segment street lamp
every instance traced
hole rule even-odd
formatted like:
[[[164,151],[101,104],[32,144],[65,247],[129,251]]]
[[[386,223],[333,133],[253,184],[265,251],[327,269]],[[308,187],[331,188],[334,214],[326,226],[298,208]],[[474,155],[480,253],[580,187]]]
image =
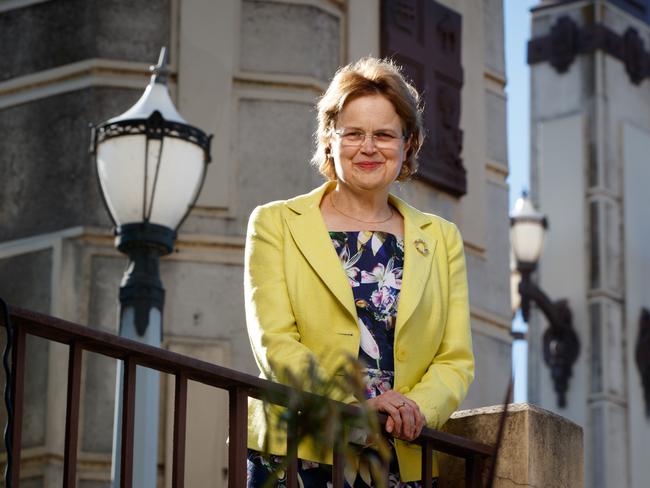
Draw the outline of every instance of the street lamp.
[[[532,274],[536,270],[538,261],[541,254],[548,221],[543,215],[536,211],[525,192],[517,201],[510,218],[510,236],[512,249],[517,267],[512,273],[518,273],[518,288],[520,299],[520,306],[524,320],[529,323],[531,302],[535,303],[547,318],[549,325],[543,336],[543,357],[551,372],[551,376],[557,396],[558,407],[566,407],[566,393],[568,389],[568,381],[572,374],[572,368],[579,354],[580,342],[572,324],[572,314],[566,299],[552,301],[536,284],[532,279]]]
[[[159,274],[159,257],[172,252],[177,231],[195,203],[201,190],[210,156],[211,137],[186,122],[175,108],[167,88],[168,69],[166,51],[163,46],[157,66],[151,66],[152,75],[150,82],[140,99],[129,110],[93,128],[91,149],[96,161],[98,179],[104,201],[115,227],[117,249],[128,255],[129,261],[120,288],[120,336],[160,347],[162,337],[162,315],[165,293]],[[156,486],[157,470],[157,451],[160,386],[159,372],[139,367],[136,374],[135,438],[133,485],[147,488]],[[118,366],[113,452],[113,483],[119,483],[121,422],[122,366],[121,361]]]

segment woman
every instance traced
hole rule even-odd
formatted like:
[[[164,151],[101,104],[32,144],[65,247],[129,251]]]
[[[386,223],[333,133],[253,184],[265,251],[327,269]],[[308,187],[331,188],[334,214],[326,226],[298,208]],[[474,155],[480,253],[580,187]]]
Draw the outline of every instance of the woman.
[[[391,464],[391,486],[418,487],[421,474],[420,447],[411,443],[425,426],[440,428],[465,397],[474,369],[470,332],[467,287],[462,240],[456,226],[434,215],[422,213],[388,192],[393,182],[407,179],[417,169],[416,157],[424,138],[418,94],[391,61],[367,58],[339,69],[318,105],[317,150],[313,160],[329,182],[308,194],[261,206],[252,213],[247,233],[245,267],[245,294],[247,325],[254,354],[262,371],[272,371],[275,379],[281,381],[283,370],[301,371],[312,357],[325,375],[332,375],[348,355],[358,356],[367,368],[368,405],[388,415],[386,429],[393,437],[394,460]],[[260,401],[249,402],[249,486],[258,486],[279,461],[276,457],[261,454],[267,429]],[[327,486],[328,472],[308,444],[299,446],[300,474],[304,487]],[[271,433],[269,450],[272,455],[284,455],[284,444],[277,432]],[[353,486],[367,486],[358,476]]]

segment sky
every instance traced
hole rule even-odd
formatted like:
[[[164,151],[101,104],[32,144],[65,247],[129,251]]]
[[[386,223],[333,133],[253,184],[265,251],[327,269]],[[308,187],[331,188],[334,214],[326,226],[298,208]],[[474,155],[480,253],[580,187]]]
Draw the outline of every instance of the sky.
[[[504,0],[505,43],[507,87],[506,92],[508,99],[507,119],[508,143],[508,156],[510,168],[510,174],[508,181],[510,188],[510,209],[523,190],[528,189],[530,149],[529,142],[529,94],[530,80],[528,67],[526,63],[526,44],[530,37],[530,8],[540,2],[537,0]]]
[[[508,159],[510,173],[508,179],[510,189],[509,206],[512,210],[515,201],[529,186],[529,164],[530,158],[529,129],[530,104],[529,100],[530,86],[529,70],[526,61],[526,45],[530,37],[530,27],[531,21],[530,10],[539,0],[504,0],[506,74]],[[527,400],[527,346],[525,341],[515,341],[513,348],[513,369],[515,378],[514,395],[514,402],[523,402]],[[513,322],[513,330],[525,331],[526,327],[519,312]]]

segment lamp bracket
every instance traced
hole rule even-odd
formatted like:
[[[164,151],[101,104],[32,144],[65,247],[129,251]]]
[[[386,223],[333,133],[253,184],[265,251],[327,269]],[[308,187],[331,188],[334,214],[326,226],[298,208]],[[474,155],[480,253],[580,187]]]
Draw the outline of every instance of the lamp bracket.
[[[566,407],[566,396],[569,380],[572,375],[572,368],[578,358],[580,350],[580,342],[572,323],[572,314],[567,300],[552,301],[534,282],[531,277],[535,267],[532,263],[524,263],[517,267],[521,274],[521,280],[519,286],[519,292],[521,296],[521,309],[524,320],[528,323],[530,316],[530,306],[531,302],[535,303],[549,321],[549,326],[543,336],[543,353],[545,362],[549,366],[557,397],[558,406],[562,408]]]
[[[639,322],[639,332],[636,346],[635,355],[636,362],[641,379],[645,402],[645,407],[646,417],[650,418],[650,310],[644,307],[641,311]]]

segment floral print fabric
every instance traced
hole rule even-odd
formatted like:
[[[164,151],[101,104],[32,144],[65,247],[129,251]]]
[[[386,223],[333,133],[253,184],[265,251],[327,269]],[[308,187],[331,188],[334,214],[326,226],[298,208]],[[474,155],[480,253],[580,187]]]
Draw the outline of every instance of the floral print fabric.
[[[403,273],[404,253],[404,241],[392,234],[376,231],[330,232],[330,237],[353,291],[361,336],[360,341],[359,360],[366,365],[366,398],[373,398],[393,388],[394,370],[393,350],[395,326]],[[269,456],[249,449],[248,454],[248,488],[262,487],[274,471],[278,476],[276,488],[285,488],[286,476],[282,469],[284,459],[280,456]],[[298,468],[299,487],[331,488],[331,466],[299,459]],[[367,466],[357,466],[354,474],[346,467],[346,488],[372,488]],[[420,481],[404,483],[399,480],[399,471],[395,454],[393,450],[388,488],[421,488]]]
[[[394,331],[403,273],[404,249],[403,241],[394,235],[381,232],[361,231],[359,232],[330,232],[330,236],[341,261],[353,291],[361,336],[359,358],[368,368],[393,372],[394,368],[393,351]],[[368,394],[369,398],[385,391],[385,389],[374,394]]]

